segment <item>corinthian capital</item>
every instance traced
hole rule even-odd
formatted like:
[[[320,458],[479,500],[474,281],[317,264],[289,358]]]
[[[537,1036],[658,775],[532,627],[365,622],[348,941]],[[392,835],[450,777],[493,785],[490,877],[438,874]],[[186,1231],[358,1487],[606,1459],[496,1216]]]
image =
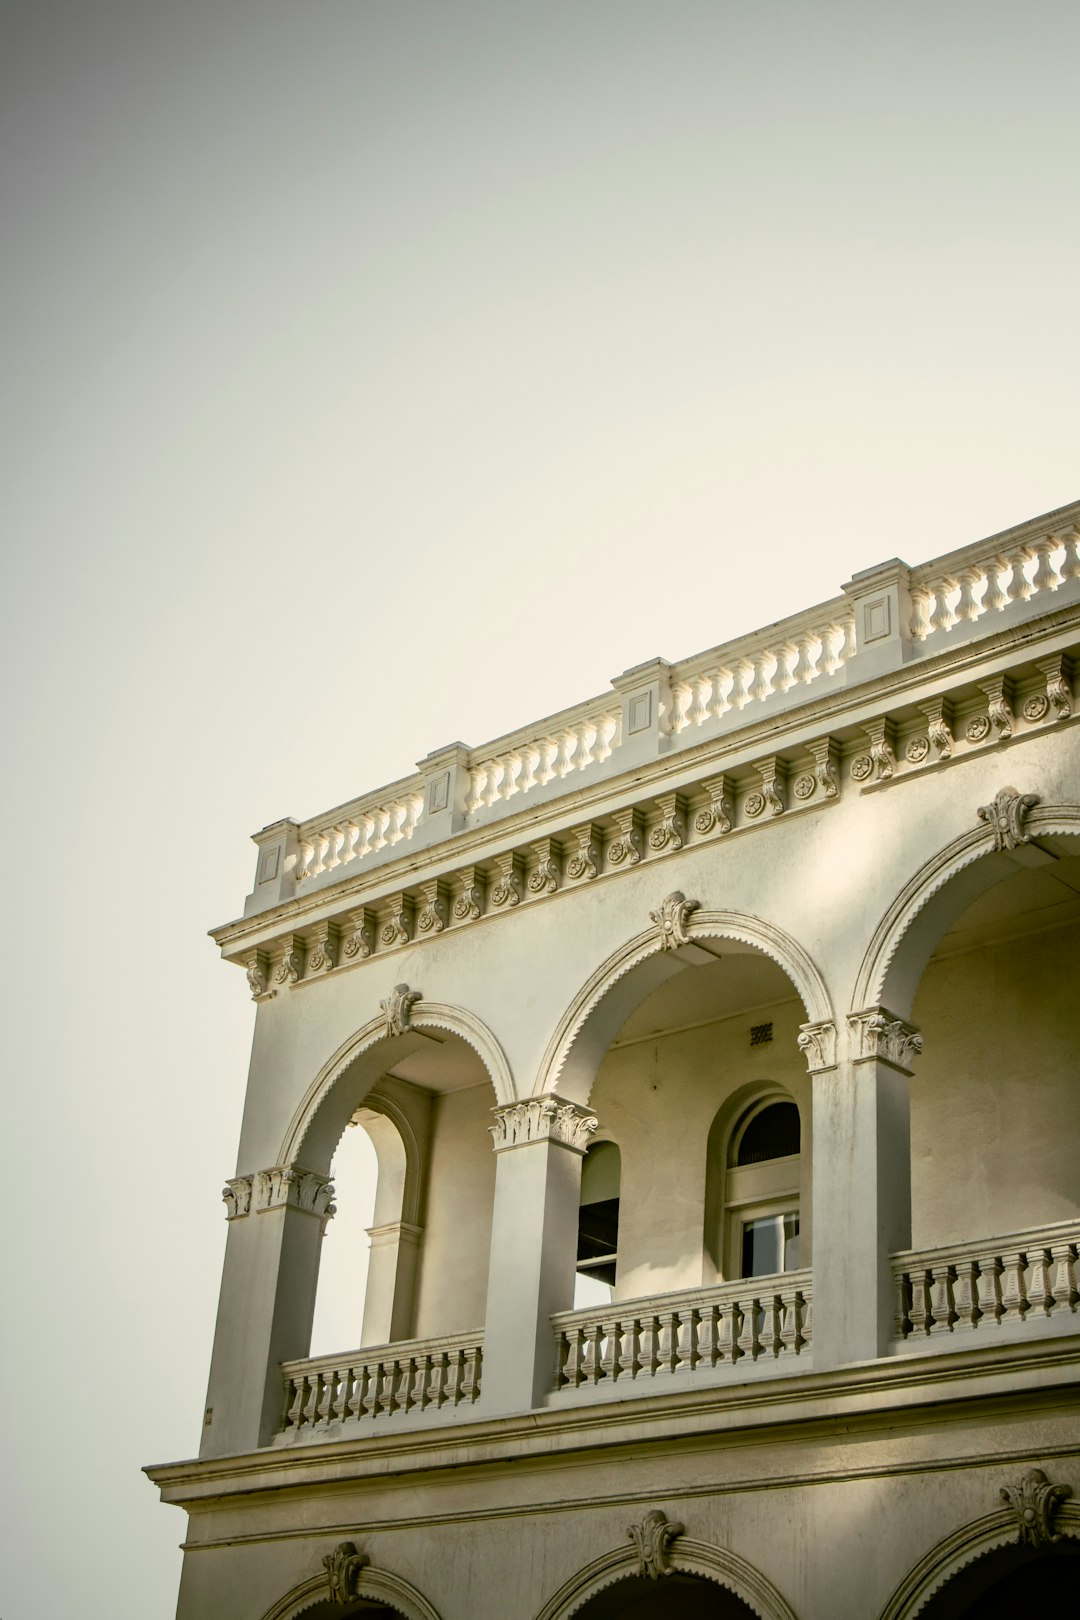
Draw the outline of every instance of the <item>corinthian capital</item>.
[[[848,1016],[854,1047],[853,1056],[855,1062],[884,1061],[908,1074],[912,1073],[912,1060],[922,1052],[923,1038],[914,1026],[895,1016],[882,1007],[873,1007]]]

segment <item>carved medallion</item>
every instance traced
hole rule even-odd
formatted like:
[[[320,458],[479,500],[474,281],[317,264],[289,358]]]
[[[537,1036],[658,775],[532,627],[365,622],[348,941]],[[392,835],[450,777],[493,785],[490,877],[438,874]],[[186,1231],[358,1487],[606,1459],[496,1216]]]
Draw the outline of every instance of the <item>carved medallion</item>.
[[[869,754],[864,753],[857,755],[850,763],[850,774],[853,780],[860,782],[866,781],[872,774],[874,767],[873,760]]]
[[[386,1035],[390,1037],[402,1035],[412,1028],[411,1013],[413,1005],[422,998],[420,992],[411,990],[407,984],[402,983],[395,986],[388,997],[379,1003],[386,1025]]]
[[[925,735],[919,735],[910,739],[906,745],[905,756],[910,763],[917,764],[921,763],[928,757],[930,750],[930,744],[929,737]]]
[[[991,805],[978,807],[978,818],[992,827],[994,838],[994,849],[998,852],[1013,850],[1030,839],[1024,828],[1028,812],[1039,803],[1038,795],[1020,794],[1010,787],[999,791]]]
[[[1033,694],[1027,698],[1023,705],[1022,711],[1024,718],[1030,722],[1038,722],[1044,719],[1049,709],[1049,698],[1043,694]]]
[[[814,776],[808,773],[803,773],[797,777],[793,785],[793,793],[798,800],[806,800],[813,795],[816,783]]]
[[[645,1515],[640,1524],[628,1527],[627,1533],[635,1545],[638,1556],[640,1577],[654,1579],[671,1574],[670,1561],[670,1546],[675,1539],[684,1533],[684,1527],[681,1523],[669,1521],[663,1511],[655,1509]]]
[[[970,742],[982,742],[990,733],[990,721],[988,715],[977,715],[970,718],[965,727],[965,735]]]
[[[1067,1485],[1052,1485],[1041,1469],[1036,1468],[1028,1471],[1014,1487],[1001,1489],[1000,1496],[1017,1517],[1019,1544],[1038,1547],[1061,1541],[1061,1534],[1054,1531],[1053,1520],[1060,1503],[1072,1495],[1072,1488]]]
[[[687,900],[681,891],[674,891],[663,900],[657,909],[649,913],[650,918],[658,930],[660,937],[659,943],[662,950],[672,950],[689,943],[687,927],[689,916],[701,906],[697,900]]]
[[[765,807],[765,796],[759,791],[755,790],[748,795],[744,801],[743,809],[747,817],[754,819],[761,815]]]

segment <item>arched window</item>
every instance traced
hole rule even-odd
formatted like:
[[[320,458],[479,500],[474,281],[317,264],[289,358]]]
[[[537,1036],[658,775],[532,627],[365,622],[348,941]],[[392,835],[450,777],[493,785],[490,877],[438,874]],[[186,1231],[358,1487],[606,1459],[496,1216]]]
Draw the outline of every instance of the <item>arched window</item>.
[[[798,1107],[790,1099],[773,1095],[760,1100],[744,1113],[731,1134],[726,1179],[725,1211],[727,1275],[746,1277],[767,1276],[798,1269],[800,1262],[799,1186],[801,1133]]]
[[[599,1142],[590,1147],[585,1155],[582,1170],[576,1265],[575,1309],[608,1303],[614,1298],[617,1264],[621,1162],[619,1148],[612,1142]]]

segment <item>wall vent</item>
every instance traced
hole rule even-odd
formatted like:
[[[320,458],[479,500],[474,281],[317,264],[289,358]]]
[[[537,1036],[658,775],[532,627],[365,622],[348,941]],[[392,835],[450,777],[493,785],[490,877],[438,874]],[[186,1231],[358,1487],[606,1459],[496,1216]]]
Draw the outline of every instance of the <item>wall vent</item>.
[[[754,1047],[773,1042],[773,1022],[769,1022],[750,1027],[750,1046]]]

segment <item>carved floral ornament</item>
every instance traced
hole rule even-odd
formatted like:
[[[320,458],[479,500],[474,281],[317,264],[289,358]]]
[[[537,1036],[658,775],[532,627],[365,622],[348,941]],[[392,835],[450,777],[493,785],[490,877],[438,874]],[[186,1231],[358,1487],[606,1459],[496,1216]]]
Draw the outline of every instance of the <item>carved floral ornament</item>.
[[[627,1533],[633,1542],[638,1556],[639,1576],[655,1580],[671,1573],[670,1560],[670,1544],[685,1531],[684,1524],[669,1521],[662,1510],[654,1509],[647,1513],[639,1524],[628,1527]]]
[[[805,1056],[810,1074],[831,1067],[835,1063],[836,1025],[830,1021],[802,1024],[797,1043],[800,1050]]]
[[[550,1140],[584,1154],[598,1125],[596,1116],[579,1105],[551,1096],[527,1100],[494,1110],[495,1122],[490,1128],[495,1151],[522,1146],[541,1141]]]
[[[1030,836],[1026,831],[1027,814],[1040,802],[1038,796],[1033,794],[1021,794],[1011,787],[1005,787],[998,792],[991,804],[978,807],[978,818],[989,825],[993,833],[995,852],[1008,852],[1029,841]]]
[[[367,1556],[359,1552],[353,1541],[343,1541],[336,1546],[331,1553],[323,1557],[322,1562],[327,1572],[330,1600],[339,1604],[354,1602],[359,1596],[359,1585],[363,1569],[370,1561]]]
[[[287,1205],[312,1215],[325,1222],[332,1218],[335,1213],[333,1182],[327,1177],[296,1165],[285,1165],[228,1180],[222,1192],[229,1221]]]
[[[681,891],[672,891],[649,915],[659,934],[659,945],[662,950],[673,950],[689,943],[688,922],[692,913],[700,908],[700,901],[687,899]]]
[[[855,1044],[854,1061],[861,1062],[872,1060],[883,1061],[910,1072],[912,1060],[923,1051],[923,1037],[912,1025],[877,1006],[848,1016]]]
[[[385,1019],[385,1030],[387,1037],[395,1037],[406,1033],[412,1028],[411,1015],[413,1006],[421,999],[421,992],[412,990],[406,983],[400,983],[393,988],[388,997],[380,1001],[379,1005]]]
[[[1042,1469],[1034,1468],[1025,1473],[1016,1486],[1001,1488],[1000,1496],[1017,1518],[1019,1544],[1038,1547],[1061,1541],[1061,1534],[1054,1531],[1053,1522],[1059,1504],[1072,1495],[1072,1486],[1051,1484]]]

